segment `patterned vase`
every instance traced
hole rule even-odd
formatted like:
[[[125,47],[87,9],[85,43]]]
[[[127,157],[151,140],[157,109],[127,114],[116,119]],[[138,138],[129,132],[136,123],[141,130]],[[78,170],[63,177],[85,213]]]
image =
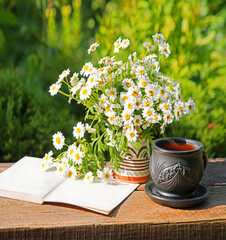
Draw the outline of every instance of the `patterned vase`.
[[[129,151],[122,156],[123,160],[124,161],[119,161],[119,162],[120,167],[117,169],[119,170],[113,169],[113,174],[115,178],[125,182],[136,183],[143,183],[149,180],[149,174],[150,176],[149,169],[150,153],[149,142],[142,138],[141,143],[141,148],[138,150],[135,149],[134,145],[129,145],[127,148],[131,151]]]

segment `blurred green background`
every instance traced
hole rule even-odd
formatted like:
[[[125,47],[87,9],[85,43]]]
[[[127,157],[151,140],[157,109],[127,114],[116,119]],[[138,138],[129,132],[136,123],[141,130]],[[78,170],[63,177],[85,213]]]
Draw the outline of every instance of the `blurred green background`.
[[[163,67],[164,74],[180,81],[182,88],[182,96],[186,102],[191,95],[196,103],[196,110],[192,115],[186,116],[179,122],[175,122],[173,128],[168,129],[167,135],[197,139],[203,143],[209,157],[226,157],[225,137],[226,133],[226,120],[225,116],[226,102],[226,70],[225,51],[226,47],[225,26],[226,7],[223,0],[192,0],[188,1],[176,0],[120,0],[60,0],[56,1],[32,0],[0,0],[0,127],[0,161],[16,161],[25,155],[43,157],[46,152],[53,149],[52,142],[52,135],[56,132],[61,130],[69,144],[72,140],[72,128],[84,115],[84,109],[74,102],[68,104],[66,97],[58,95],[53,98],[48,94],[49,86],[57,80],[60,73],[65,69],[70,68],[72,73],[80,70],[84,63],[91,60],[87,52],[89,45],[95,41],[101,43],[98,52],[102,56],[112,53],[113,42],[120,36],[131,39],[131,50],[141,52],[143,42],[151,40],[152,35],[156,33],[163,33],[170,44],[172,53]]]

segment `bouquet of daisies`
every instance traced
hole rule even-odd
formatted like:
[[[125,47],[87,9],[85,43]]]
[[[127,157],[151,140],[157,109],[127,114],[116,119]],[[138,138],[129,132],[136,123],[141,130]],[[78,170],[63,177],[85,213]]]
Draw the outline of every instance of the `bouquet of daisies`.
[[[70,145],[66,144],[63,134],[59,132],[53,135],[53,143],[56,149],[60,150],[65,146],[67,149],[61,153],[57,158],[52,158],[52,151],[45,155],[43,162],[43,169],[47,169],[53,164],[55,164],[59,173],[75,179],[81,178],[87,181],[91,182],[95,179],[101,179],[106,182],[112,180],[112,172],[108,168],[104,168],[105,158],[104,152],[107,151],[114,166],[117,169],[120,157],[119,150],[126,153],[128,144],[134,144],[137,149],[141,146],[141,138],[151,141],[155,137],[159,136],[165,132],[166,127],[174,121],[178,121],[183,115],[190,114],[195,110],[195,104],[191,97],[186,103],[182,101],[180,84],[169,77],[163,75],[160,70],[160,64],[168,58],[171,53],[169,48],[169,44],[165,42],[163,34],[156,33],[153,37],[153,43],[147,42],[142,43],[146,52],[142,59],[138,58],[136,51],[131,54],[128,50],[131,40],[119,38],[114,42],[114,56],[106,56],[100,59],[97,57],[98,64],[95,65],[91,62],[86,62],[79,73],[75,73],[70,77],[70,70],[68,69],[62,72],[59,76],[57,82],[51,85],[49,91],[52,96],[60,93],[68,97],[69,101],[74,100],[86,107],[86,114],[83,120],[89,120],[89,124],[80,122],[73,128],[73,135],[76,141]],[[88,50],[88,54],[95,53],[99,43],[93,43]],[[61,91],[62,84],[66,84],[68,92]],[[85,137],[85,131],[90,134],[89,141]]]

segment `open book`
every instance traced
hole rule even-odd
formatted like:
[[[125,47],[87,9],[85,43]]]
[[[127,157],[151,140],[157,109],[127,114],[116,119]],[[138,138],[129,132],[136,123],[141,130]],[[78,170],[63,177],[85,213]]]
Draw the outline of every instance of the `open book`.
[[[129,184],[115,181],[111,184],[105,184],[101,182],[87,183],[81,180],[73,180],[59,176],[54,169],[49,171],[43,172],[40,167],[42,159],[31,157],[25,157],[0,174],[0,196],[32,202],[41,204],[45,202],[57,202],[75,205],[81,207],[101,213],[108,214],[116,207],[130,194],[137,188],[138,184]]]

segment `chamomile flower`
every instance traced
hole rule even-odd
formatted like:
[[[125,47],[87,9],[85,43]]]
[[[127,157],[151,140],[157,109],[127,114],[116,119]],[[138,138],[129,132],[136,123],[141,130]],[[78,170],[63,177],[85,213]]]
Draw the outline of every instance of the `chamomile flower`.
[[[128,92],[128,94],[134,101],[141,96],[141,91],[139,87],[133,86],[135,87],[131,87]]]
[[[77,177],[77,172],[75,167],[71,166],[68,168],[67,175],[68,177],[72,179],[76,179]]]
[[[89,49],[88,50],[88,54],[89,54],[94,51],[96,50],[96,48],[100,45],[96,42],[92,44],[91,44]]]
[[[147,96],[147,98],[148,96],[150,100],[155,101],[156,100],[158,96],[157,95],[157,90],[153,84],[147,84],[149,85],[145,88],[145,92]]]
[[[93,133],[97,130],[93,128],[88,124],[86,123],[85,127],[88,132],[91,133]]]
[[[99,168],[96,173],[97,175],[97,177],[102,178],[103,173]]]
[[[88,78],[87,83],[90,87],[91,88],[97,85],[98,83],[98,79],[96,75],[94,73],[92,76],[91,74]]]
[[[122,121],[125,123],[129,123],[133,121],[133,117],[130,111],[127,110],[123,110],[122,115],[121,113],[122,119]]]
[[[114,53],[118,53],[120,48],[121,48],[121,37],[120,37],[115,41],[114,45],[115,49],[114,47]]]
[[[95,103],[94,108],[98,113],[103,113],[103,109],[97,104],[96,105]]]
[[[154,113],[151,117],[151,123],[159,123],[160,122],[162,118],[160,114]]]
[[[155,47],[156,46],[150,45],[152,44],[148,42],[144,42],[143,45],[147,50],[147,52],[154,51]]]
[[[128,129],[127,133],[126,131],[126,136],[129,142],[135,142],[137,139],[138,135],[136,130],[132,128],[130,129]]]
[[[73,144],[69,146],[67,152],[67,154],[68,158],[72,160],[74,158],[74,154],[76,150],[76,146]]]
[[[115,125],[116,121],[115,111],[114,113],[114,111],[110,111],[108,115],[108,120],[110,124]]]
[[[146,88],[149,82],[149,80],[147,79],[140,79],[138,83],[138,86],[141,88]]]
[[[70,90],[73,96],[74,95],[75,95],[78,90],[80,89],[83,84],[82,82],[78,82],[75,86],[70,89]]]
[[[67,167],[68,167],[68,159],[65,157],[64,156],[61,160],[62,164],[66,165],[64,166]]]
[[[53,138],[53,144],[56,149],[59,150],[63,148],[65,140],[65,138],[61,132],[60,131],[54,134],[52,140]]]
[[[104,108],[109,102],[108,103],[107,96],[103,94],[102,94],[99,101],[99,106]]]
[[[144,108],[142,112],[142,114],[143,118],[149,121],[151,118],[151,117],[154,113],[154,109],[150,107],[146,107],[148,108]]]
[[[142,125],[142,127],[144,130],[148,128],[151,124],[151,122],[149,121],[144,121]]]
[[[80,94],[80,98],[81,100],[85,100],[89,98],[91,94],[91,89],[88,87],[85,87],[81,88]]]
[[[131,98],[127,100],[124,105],[124,109],[129,112],[132,113],[134,112],[135,108],[135,104],[132,98]]]
[[[154,42],[159,43],[165,42],[164,41],[164,35],[162,34],[156,33],[156,34],[152,36]]]
[[[125,78],[122,82],[122,84],[125,90],[129,90],[130,88],[134,86],[134,84],[132,80],[128,78]]]
[[[126,92],[121,92],[120,95],[120,102],[123,106],[124,104],[129,98],[128,93]]]
[[[49,89],[50,95],[52,96],[56,95],[61,87],[61,84],[52,84]]]
[[[195,111],[195,106],[196,106],[192,98],[190,98],[185,104],[185,112],[188,114],[190,114]]]
[[[91,62],[87,62],[89,63],[85,63],[84,67],[83,65],[81,72],[80,70],[80,74],[84,76],[88,76],[89,74],[89,69],[92,68],[93,68],[93,66]]]
[[[136,77],[139,79],[146,79],[147,77],[147,73],[145,69],[146,68],[142,66],[138,66],[135,71]]]
[[[103,169],[102,175],[102,179],[103,183],[107,184],[111,182],[113,178],[113,175],[112,170],[106,167]]]
[[[139,110],[141,107],[142,102],[141,101],[140,97],[139,97],[135,99],[135,110]]]
[[[150,107],[154,104],[153,103],[149,98],[144,98],[142,102],[142,107],[145,108]]]
[[[71,86],[74,87],[77,83],[79,81],[78,76],[79,74],[75,72],[71,78],[70,79]]]
[[[130,44],[130,43],[129,39],[124,39],[123,41],[122,39],[121,46],[123,49],[127,48]]]
[[[43,158],[43,160],[45,160],[47,162],[51,162],[53,158],[52,157],[53,153],[54,152],[50,151],[48,153],[47,152]]]
[[[41,170],[44,171],[48,170],[50,164],[49,163],[49,162],[43,159],[41,163]]]
[[[158,89],[158,93],[160,97],[160,99],[164,101],[165,100],[168,98],[168,91],[163,87],[162,87]]]
[[[63,71],[59,76],[59,80],[60,78],[61,80],[68,76],[70,73],[69,67],[68,69]]]
[[[171,54],[171,50],[169,48],[169,44],[165,42],[161,43],[159,45],[159,52],[167,57]]]
[[[84,181],[88,183],[92,183],[94,179],[93,173],[90,171],[88,172],[87,172],[84,178]]]
[[[77,139],[80,138],[84,137],[85,129],[85,127],[83,123],[79,122],[78,123],[77,125],[73,127],[73,136],[77,138]]]
[[[110,100],[113,101],[115,100],[117,96],[117,92],[116,88],[112,87],[111,88],[106,90],[107,95],[108,95]]]
[[[161,112],[171,111],[172,107],[171,103],[169,101],[166,101],[162,102],[159,106],[159,108],[163,111]]]
[[[174,118],[174,115],[171,113],[172,112],[168,110],[164,112],[164,114],[163,119],[165,123],[169,124],[173,122]]]
[[[63,163],[59,163],[58,165],[57,163],[57,173],[61,176],[66,176],[67,172],[67,168]]]
[[[134,121],[134,126],[138,126],[137,127],[141,126],[142,122],[142,117],[141,119],[140,115],[134,115],[134,119],[133,123]]]
[[[77,147],[74,152],[73,157],[73,161],[77,164],[79,165],[82,164],[82,159],[85,155],[84,152],[81,151],[79,147]]]

